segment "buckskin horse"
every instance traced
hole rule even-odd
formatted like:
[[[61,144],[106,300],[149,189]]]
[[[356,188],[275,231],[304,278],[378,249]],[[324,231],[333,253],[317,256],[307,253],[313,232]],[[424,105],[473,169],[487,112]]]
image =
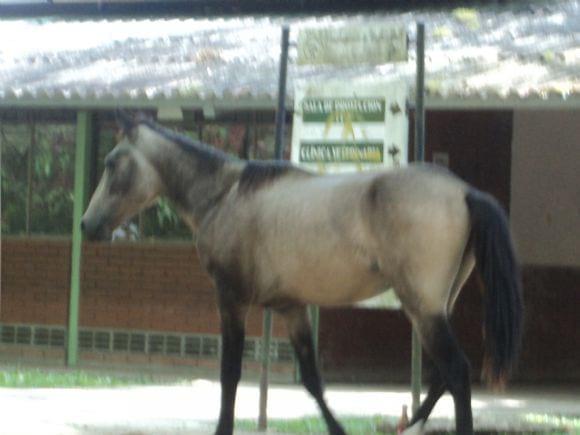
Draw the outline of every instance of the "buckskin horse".
[[[352,174],[316,175],[287,163],[242,161],[211,147],[171,131],[146,118],[119,112],[120,140],[105,160],[105,170],[82,219],[82,228],[88,239],[110,239],[110,231],[164,195],[196,234],[199,258],[214,282],[217,292],[222,334],[221,385],[221,407],[216,433],[221,435],[233,433],[236,390],[240,379],[246,314],[250,305],[270,307],[284,319],[301,371],[302,383],[318,404],[330,434],[346,433],[327,405],[317,367],[306,304],[325,306],[347,305],[373,296],[393,287],[435,368],[426,397],[409,424],[422,427],[442,393],[449,390],[454,402],[457,433],[473,434],[469,364],[455,338],[448,319],[463,285],[477,263],[484,285],[484,376],[492,386],[504,383],[516,360],[520,344],[523,307],[519,270],[505,213],[492,197],[474,188],[444,170],[425,164],[390,170]]]

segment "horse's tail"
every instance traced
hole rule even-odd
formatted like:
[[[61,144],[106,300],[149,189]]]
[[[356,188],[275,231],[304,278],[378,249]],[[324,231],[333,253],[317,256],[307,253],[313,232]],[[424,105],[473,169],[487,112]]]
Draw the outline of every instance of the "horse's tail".
[[[522,287],[519,267],[509,229],[507,216],[502,208],[492,196],[471,188],[466,195],[466,202],[469,210],[473,244],[477,265],[485,286],[484,343],[485,348],[482,375],[489,384],[495,387],[503,386],[515,364],[520,349],[523,317]]]

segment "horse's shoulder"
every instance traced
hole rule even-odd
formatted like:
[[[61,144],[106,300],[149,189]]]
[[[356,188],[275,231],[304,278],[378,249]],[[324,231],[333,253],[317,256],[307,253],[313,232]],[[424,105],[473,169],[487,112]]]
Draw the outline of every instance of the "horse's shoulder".
[[[305,171],[290,163],[285,161],[248,161],[242,171],[239,181],[239,191],[245,193],[254,191],[276,180],[289,175],[302,175],[306,176],[311,173]]]

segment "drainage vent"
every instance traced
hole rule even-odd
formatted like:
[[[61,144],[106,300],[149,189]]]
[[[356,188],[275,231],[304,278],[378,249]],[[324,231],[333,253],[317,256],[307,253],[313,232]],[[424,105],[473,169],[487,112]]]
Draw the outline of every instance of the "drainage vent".
[[[284,361],[289,362],[293,361],[294,357],[294,353],[292,345],[290,343],[281,341],[277,341],[276,346],[277,344],[277,360],[280,361]]]
[[[10,326],[6,325],[7,326],[2,326],[0,337],[0,340],[2,343],[13,344],[15,343],[16,332],[16,328],[14,326]]]
[[[103,351],[111,350],[111,333],[108,331],[95,331],[94,334],[94,349],[97,350],[105,350]]]
[[[94,346],[93,345],[93,331],[84,330],[80,330],[79,333],[79,345],[80,349],[85,350],[92,350]]]
[[[141,353],[145,353],[146,351],[146,341],[145,334],[143,333],[131,333],[130,338],[129,346],[129,350],[132,352]]]
[[[114,332],[113,337],[113,350],[116,351],[128,351],[129,349],[129,334],[124,332]]]
[[[202,338],[202,344],[201,355],[208,357],[217,357],[219,353],[219,341],[217,337],[210,337],[206,336]]]
[[[50,329],[45,327],[36,327],[34,330],[34,344],[38,346],[45,346],[49,345],[50,339]]]
[[[18,326],[16,332],[16,343],[19,344],[29,344],[31,343],[32,335],[32,328],[29,326]]]
[[[181,344],[182,342],[181,337],[172,335],[168,335],[167,337],[166,335],[166,344],[165,353],[168,355],[181,355],[181,349],[182,345]]]
[[[49,342],[50,346],[55,347],[64,347],[65,345],[65,338],[66,336],[64,328],[51,328]]]
[[[187,356],[192,356],[196,357],[201,355],[201,337],[195,336],[189,336],[185,338],[184,354]]]
[[[217,335],[185,334],[139,331],[96,329],[79,329],[78,343],[81,350],[88,351],[111,352],[124,352],[148,354],[156,354],[197,358],[219,358],[222,339]],[[65,328],[61,326],[12,324],[0,324],[0,343],[4,344],[64,348],[67,334]],[[270,354],[272,361],[284,361],[290,362],[294,360],[293,348],[288,341],[273,339],[271,343]],[[257,337],[246,337],[243,356],[245,360],[261,361],[261,339]]]
[[[246,339],[244,345],[244,350],[243,357],[244,359],[255,360],[260,360],[259,356],[256,351],[257,351],[256,341],[253,339]]]
[[[164,349],[164,344],[165,338],[163,335],[155,334],[151,334],[148,338],[148,353],[152,354],[163,353]]]

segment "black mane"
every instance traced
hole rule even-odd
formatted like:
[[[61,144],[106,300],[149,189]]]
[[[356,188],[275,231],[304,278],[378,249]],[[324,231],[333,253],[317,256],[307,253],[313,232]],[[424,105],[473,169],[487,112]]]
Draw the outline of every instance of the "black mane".
[[[139,119],[138,123],[145,125],[168,140],[179,146],[184,152],[193,154],[202,169],[213,172],[220,169],[225,162],[239,160],[220,150],[202,142],[194,140],[183,134],[171,130],[160,125],[149,119]],[[310,173],[297,167],[286,161],[280,161],[270,160],[268,161],[248,161],[243,168],[239,181],[239,188],[241,192],[250,192],[258,189],[268,183],[289,173],[301,174],[306,175]]]
[[[303,174],[305,175],[309,173],[297,167],[286,161],[249,161],[244,168],[239,181],[239,190],[242,192],[250,192],[258,189],[267,183],[284,176],[289,173]]]
[[[224,162],[233,160],[233,157],[222,151],[200,141],[192,139],[184,134],[179,133],[164,127],[148,119],[143,119],[138,122],[145,125],[168,140],[174,143],[187,153],[192,153],[196,158],[205,163],[208,169],[218,169],[222,166]]]

